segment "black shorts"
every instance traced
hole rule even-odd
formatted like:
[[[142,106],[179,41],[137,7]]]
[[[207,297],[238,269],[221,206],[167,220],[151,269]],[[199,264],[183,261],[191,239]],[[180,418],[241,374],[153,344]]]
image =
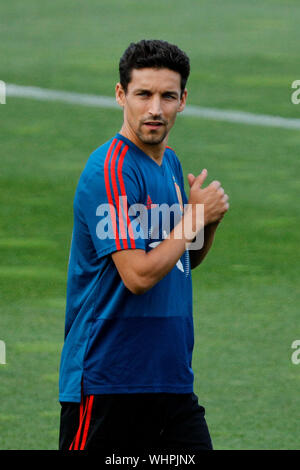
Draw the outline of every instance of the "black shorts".
[[[150,450],[195,452],[199,450],[212,450],[212,444],[205,418],[205,409],[198,404],[198,397],[194,394],[147,393],[143,394],[115,394],[91,395],[83,397],[81,403],[61,403],[61,412],[59,446],[59,450],[97,450],[102,453],[112,450],[130,449],[139,451]]]

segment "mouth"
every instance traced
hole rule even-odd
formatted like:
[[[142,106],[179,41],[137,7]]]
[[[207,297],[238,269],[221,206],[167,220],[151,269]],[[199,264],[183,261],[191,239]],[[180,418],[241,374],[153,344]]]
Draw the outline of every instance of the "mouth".
[[[154,130],[152,129],[156,130],[160,128],[164,125],[162,122],[154,121],[148,121],[143,124],[149,129]]]

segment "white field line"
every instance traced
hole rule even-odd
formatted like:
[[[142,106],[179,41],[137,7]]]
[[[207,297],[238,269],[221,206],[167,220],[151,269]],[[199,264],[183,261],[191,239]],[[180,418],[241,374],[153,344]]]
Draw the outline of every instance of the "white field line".
[[[292,129],[300,129],[300,119],[249,113],[240,111],[229,110],[225,110],[188,105],[181,115],[192,116],[205,119],[238,123],[252,125]],[[78,105],[105,108],[112,108],[121,109],[114,98],[110,97],[84,94],[62,91],[46,89],[35,87],[6,84],[6,95],[9,97],[18,97],[46,101],[59,101]]]

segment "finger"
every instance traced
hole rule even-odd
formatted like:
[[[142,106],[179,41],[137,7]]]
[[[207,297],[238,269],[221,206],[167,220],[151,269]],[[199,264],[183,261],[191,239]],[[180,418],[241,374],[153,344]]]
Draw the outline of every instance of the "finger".
[[[211,185],[209,186],[212,186],[216,188],[217,189],[219,189],[221,187],[221,183],[219,181],[215,180],[209,184]]]
[[[188,177],[188,182],[190,187],[192,186],[196,177],[192,174],[190,174],[192,173],[188,174],[187,179]]]

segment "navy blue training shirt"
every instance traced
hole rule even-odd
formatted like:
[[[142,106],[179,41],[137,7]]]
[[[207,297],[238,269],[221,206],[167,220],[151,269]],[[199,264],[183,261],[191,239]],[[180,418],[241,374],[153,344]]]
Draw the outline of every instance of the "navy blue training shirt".
[[[160,166],[133,143],[119,133],[112,139],[94,151],[90,156],[80,177],[74,199],[74,222],[68,269],[66,314],[65,323],[65,339],[61,357],[59,385],[59,401],[80,402],[82,394],[135,393],[189,393],[193,391],[192,355],[194,340],[192,306],[192,288],[189,255],[187,250],[169,273],[153,287],[142,295],[134,295],[125,286],[110,255],[116,251],[126,249],[141,249],[147,252],[163,241],[182,215],[183,206],[187,201],[180,162],[172,149],[167,146]],[[172,207],[170,221],[168,228],[162,220],[163,207]]]

